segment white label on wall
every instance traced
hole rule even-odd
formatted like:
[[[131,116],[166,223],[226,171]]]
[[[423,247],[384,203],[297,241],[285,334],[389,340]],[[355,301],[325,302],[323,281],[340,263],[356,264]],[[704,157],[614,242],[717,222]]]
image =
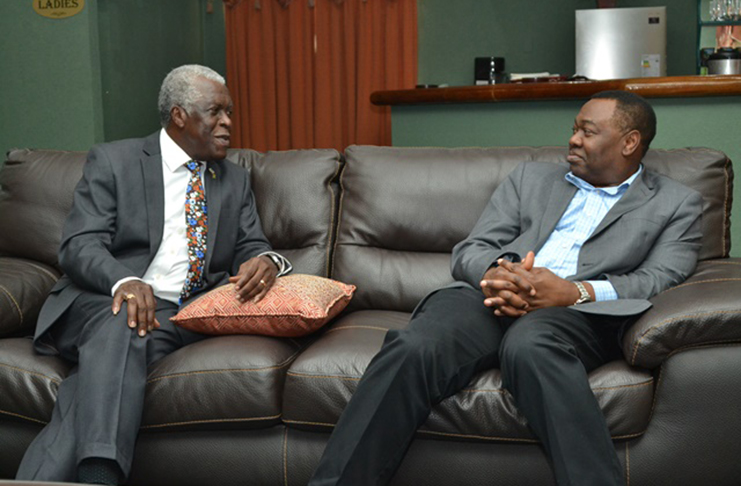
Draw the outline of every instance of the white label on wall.
[[[656,77],[660,76],[661,68],[661,56],[658,54],[643,54],[641,61],[641,73],[642,77]]]

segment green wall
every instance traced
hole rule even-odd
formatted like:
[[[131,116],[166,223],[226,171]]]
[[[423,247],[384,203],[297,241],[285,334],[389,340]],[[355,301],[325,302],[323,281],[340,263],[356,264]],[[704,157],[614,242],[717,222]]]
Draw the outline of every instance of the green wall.
[[[569,75],[575,72],[575,10],[596,8],[597,0],[537,0],[508,2],[489,0],[418,0],[419,34],[419,84],[473,85],[474,57],[497,56],[505,57],[507,72],[548,72]],[[695,74],[696,12],[696,0],[618,0],[618,7],[667,6],[667,75]]]
[[[225,74],[225,45],[223,31],[223,15],[222,2],[214,2],[214,14],[206,14],[205,0],[99,0],[99,19],[104,125],[104,137],[106,141],[145,135],[160,127],[157,109],[157,99],[159,88],[164,77],[172,68],[188,63],[209,64],[222,74]]]
[[[199,63],[208,65],[225,74],[224,18],[222,1],[214,0],[214,14],[206,14],[206,0],[87,0],[81,14],[65,19],[48,19],[34,12],[31,0],[2,0],[0,6],[0,98],[0,150],[3,154],[12,147],[22,147],[86,150],[95,143],[122,138],[146,135],[159,127],[156,100],[161,81],[171,68],[184,63]]]
[[[0,150],[3,154],[12,147],[61,148],[83,151],[102,138],[103,130],[99,53],[97,30],[97,3],[89,0],[83,11],[74,17],[58,20],[42,17],[33,10],[31,1],[5,0],[0,3],[0,108]]]

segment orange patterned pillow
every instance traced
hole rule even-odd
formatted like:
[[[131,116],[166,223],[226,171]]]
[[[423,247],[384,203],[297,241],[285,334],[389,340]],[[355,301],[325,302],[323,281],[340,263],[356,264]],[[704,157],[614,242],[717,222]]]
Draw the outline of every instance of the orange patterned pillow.
[[[192,331],[207,334],[256,334],[272,336],[291,337],[303,336],[315,331],[328,322],[344,309],[351,299],[356,287],[329,279],[310,275],[297,274],[278,278],[273,286],[263,299],[257,303],[249,302],[242,303],[237,300],[233,284],[228,284],[217,288],[203,295],[182,309],[171,320],[177,324]]]

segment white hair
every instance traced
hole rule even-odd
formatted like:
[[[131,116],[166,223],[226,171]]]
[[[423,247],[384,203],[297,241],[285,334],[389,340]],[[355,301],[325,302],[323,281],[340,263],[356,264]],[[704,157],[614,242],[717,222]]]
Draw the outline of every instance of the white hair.
[[[171,120],[171,111],[174,106],[180,106],[187,110],[190,109],[195,102],[199,94],[195,86],[195,80],[200,77],[215,81],[223,85],[226,84],[224,78],[215,71],[207,67],[193,64],[178,67],[170,71],[163,81],[159,94],[158,103],[161,125],[166,128]]]

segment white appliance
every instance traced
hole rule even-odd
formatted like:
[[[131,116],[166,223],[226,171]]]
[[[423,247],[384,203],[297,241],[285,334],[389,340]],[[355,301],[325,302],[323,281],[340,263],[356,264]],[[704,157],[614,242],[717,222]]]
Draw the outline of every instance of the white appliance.
[[[666,7],[645,7],[643,8],[613,8],[576,10],[576,74],[597,80],[666,76]]]

